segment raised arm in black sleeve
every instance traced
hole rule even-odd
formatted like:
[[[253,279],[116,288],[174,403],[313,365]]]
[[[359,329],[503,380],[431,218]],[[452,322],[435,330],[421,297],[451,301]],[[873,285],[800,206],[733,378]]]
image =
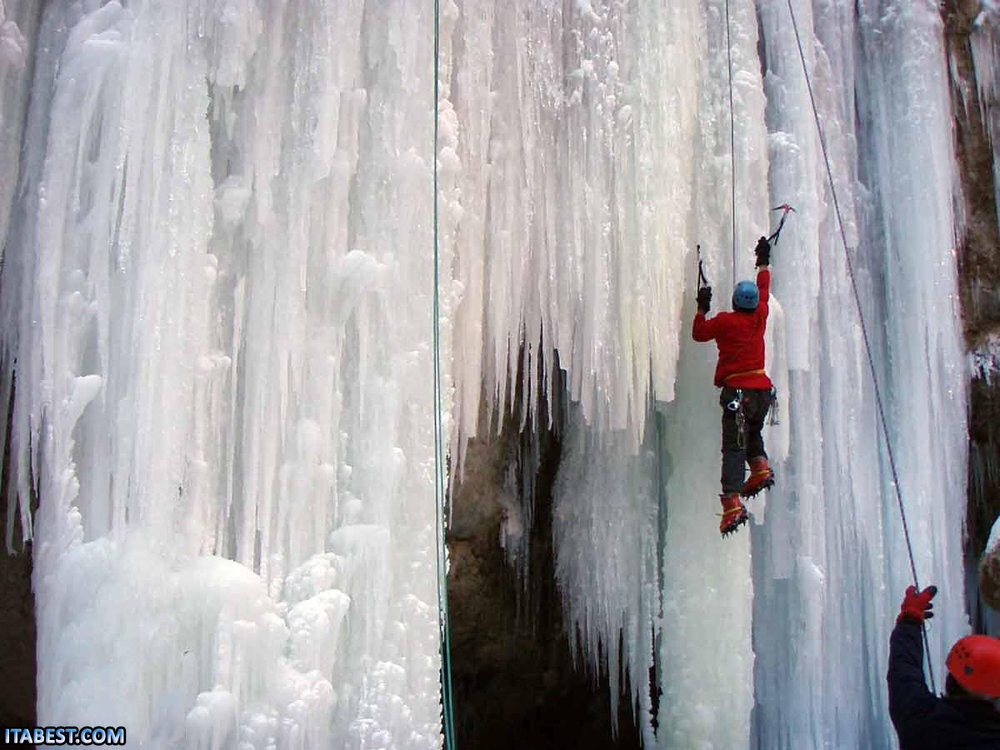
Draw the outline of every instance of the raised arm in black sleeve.
[[[890,639],[889,665],[887,677],[888,687],[890,717],[900,736],[906,735],[906,725],[925,716],[934,709],[937,700],[927,687],[922,667],[923,651],[921,624],[915,620],[908,617],[901,617],[894,629]]]

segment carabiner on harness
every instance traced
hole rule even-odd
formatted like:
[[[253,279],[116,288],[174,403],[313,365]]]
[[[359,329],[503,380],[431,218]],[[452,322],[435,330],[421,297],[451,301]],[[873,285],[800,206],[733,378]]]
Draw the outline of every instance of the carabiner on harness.
[[[742,389],[736,389],[734,397],[725,407],[730,411],[738,413],[741,409],[743,398],[743,393]]]
[[[732,400],[726,404],[727,410],[734,413],[737,427],[737,444],[740,449],[745,448],[746,442],[746,417],[744,407],[744,394],[742,389],[737,388]]]

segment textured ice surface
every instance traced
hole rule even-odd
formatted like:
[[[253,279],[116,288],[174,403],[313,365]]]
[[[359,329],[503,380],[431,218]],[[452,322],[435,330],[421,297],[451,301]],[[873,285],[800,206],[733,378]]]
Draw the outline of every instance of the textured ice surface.
[[[31,40],[34,36],[38,15],[38,2],[29,0],[0,0],[0,164],[4,165],[5,176],[0,181],[0,238],[7,237],[8,219],[17,182],[17,167],[26,110],[29,96],[32,68],[30,64],[33,53]]]
[[[36,73],[22,166],[24,175],[8,240],[3,292],[5,356],[18,365],[12,453],[22,498],[33,481],[43,501],[35,517],[40,724],[126,724],[133,742],[147,747],[262,748],[368,747],[429,748],[440,745],[431,370],[432,210],[431,11],[357,2],[87,2],[47,4],[37,38]]]
[[[37,3],[0,3],[0,150],[22,173],[2,184],[4,410],[17,360],[10,479],[25,501],[36,488],[42,504],[33,518],[19,505],[25,530],[34,528],[41,724],[126,724],[134,742],[159,748],[428,748],[440,746],[431,369],[432,158],[439,164],[446,420],[455,471],[485,412],[496,430],[521,370],[525,425],[552,390],[556,351],[570,391],[555,502],[556,571],[583,668],[608,674],[617,700],[633,703],[647,747],[710,749],[892,747],[883,686],[887,637],[909,569],[844,255],[785,1],[730,2],[735,121],[736,261],[733,252],[725,0],[650,3],[447,0],[441,4],[440,153],[433,154],[431,4],[353,0],[151,0],[48,3],[36,30]],[[940,17],[933,2],[795,2],[869,332],[921,580],[942,587],[931,642],[938,676],[945,646],[964,630],[960,548],[965,489],[965,374],[955,297],[952,137]],[[722,309],[733,281],[752,276],[754,241],[774,225],[768,208],[787,201],[797,207],[776,249],[767,366],[779,390],[781,421],[766,434],[779,485],[750,504],[754,523],[723,543],[717,534],[719,410],[711,380],[715,350],[689,341],[698,243]],[[511,479],[507,555],[524,569],[532,514],[530,484]],[[977,70],[993,70],[992,36],[974,48]],[[28,76],[34,75],[23,150],[19,150]],[[649,670],[659,696],[654,737]]]
[[[997,144],[997,138],[1000,133],[1000,114],[992,103],[995,99],[1000,78],[1000,33],[1000,4],[992,0],[987,0],[981,3],[981,10],[974,22],[969,38],[976,81],[978,99],[986,131],[993,144]],[[997,210],[1000,211],[1000,182],[995,178],[1000,172],[998,160],[998,151],[994,146],[993,153],[993,167],[995,191],[997,199]],[[970,93],[963,91],[963,96],[968,97]]]
[[[634,703],[648,745],[710,748],[891,747],[884,686],[887,635],[910,571],[844,250],[786,2],[732,5],[738,267],[732,269],[725,2],[672,3],[669,13],[595,2],[469,18],[465,30],[493,52],[479,66],[469,47],[455,61],[458,81],[473,81],[454,97],[465,188],[459,232],[476,231],[460,247],[463,297],[455,320],[459,434],[472,434],[479,405],[474,385],[482,366],[490,410],[503,408],[522,338],[535,362],[557,350],[575,405],[566,424],[555,511],[557,575],[582,654]],[[795,3],[795,7],[876,365],[921,582],[941,585],[943,614],[930,633],[938,676],[945,646],[967,627],[961,597],[961,521],[965,498],[965,359],[959,339],[951,192],[956,182],[941,20],[932,3]],[[780,482],[775,490],[751,502],[752,530],[722,544],[718,537],[718,405],[710,382],[715,348],[688,342],[695,272],[691,249],[701,242],[720,308],[733,281],[752,275],[751,246],[779,217],[767,209],[786,201],[797,207],[773,254],[775,304],[769,332],[769,369],[780,391],[781,422],[766,433]],[[657,736],[653,740],[646,684],[651,665],[660,695]],[[550,373],[527,368],[525,392],[536,397]],[[487,348],[482,361],[467,361],[483,339]],[[484,250],[465,266],[467,246]]]
[[[993,526],[987,543],[985,549],[988,552],[995,552],[1000,550],[1000,519],[999,517]]]

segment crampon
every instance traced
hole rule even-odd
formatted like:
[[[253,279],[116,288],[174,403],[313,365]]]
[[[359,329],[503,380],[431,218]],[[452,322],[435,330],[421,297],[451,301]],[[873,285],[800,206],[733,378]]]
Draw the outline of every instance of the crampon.
[[[742,525],[748,521],[748,515],[746,509],[743,505],[741,500],[739,494],[735,492],[719,496],[723,509],[720,524],[720,532],[724,538],[734,532]]]
[[[770,468],[766,457],[762,456],[749,459],[751,474],[740,490],[740,495],[746,498],[752,497],[758,494],[762,491],[774,485],[775,480],[773,471]]]

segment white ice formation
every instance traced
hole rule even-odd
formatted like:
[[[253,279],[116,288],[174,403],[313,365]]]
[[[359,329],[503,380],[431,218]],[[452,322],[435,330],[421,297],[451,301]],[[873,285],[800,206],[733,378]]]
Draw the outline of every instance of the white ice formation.
[[[369,0],[2,0],[0,13],[0,216],[5,417],[16,364],[10,452],[22,526],[33,535],[39,635],[39,724],[125,724],[135,745],[152,748],[433,748],[441,746],[432,374],[433,166],[439,166],[444,415],[455,470],[482,414],[507,409],[523,344],[526,413],[551,389],[556,352],[571,397],[554,512],[558,578],[584,663],[604,672],[636,710],[647,748],[892,748],[884,685],[888,631],[910,572],[868,365],[824,163],[786,0],[732,0],[729,36],[723,0],[670,2],[442,0],[438,154],[433,154],[435,61],[431,2]],[[954,249],[956,172],[942,23],[937,4],[923,0],[793,0],[881,387],[919,578],[942,588],[930,640],[938,676],[947,644],[965,631],[961,550],[965,493],[967,361],[961,344]],[[785,201],[797,207],[775,251],[768,368],[779,390],[783,422],[766,435],[779,485],[752,505],[753,529],[723,542],[717,528],[719,410],[711,379],[715,348],[691,343],[696,245],[701,244],[720,308],[733,281],[752,274],[752,247]],[[733,254],[727,39],[731,41],[735,139],[735,269]],[[655,736],[647,687],[652,666],[661,692]]]

